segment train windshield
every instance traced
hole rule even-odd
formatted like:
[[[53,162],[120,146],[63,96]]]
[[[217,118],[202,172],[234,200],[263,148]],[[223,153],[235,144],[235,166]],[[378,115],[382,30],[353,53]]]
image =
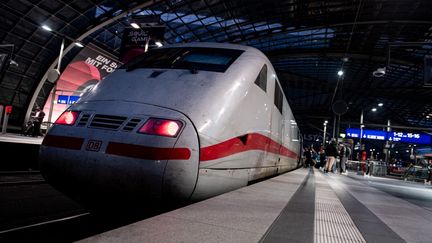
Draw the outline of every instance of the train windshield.
[[[153,49],[129,62],[121,67],[126,69],[128,72],[138,68],[152,68],[175,69],[188,69],[221,72],[225,72],[228,68],[244,51],[242,50],[215,48],[202,48],[189,47],[185,48],[167,48]]]

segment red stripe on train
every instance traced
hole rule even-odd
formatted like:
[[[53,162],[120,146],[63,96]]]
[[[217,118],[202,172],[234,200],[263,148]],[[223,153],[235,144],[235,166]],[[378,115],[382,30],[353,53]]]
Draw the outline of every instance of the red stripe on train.
[[[61,148],[77,150],[80,150],[84,140],[83,138],[74,137],[62,136],[50,135],[46,135],[43,140],[42,145],[47,146]]]
[[[253,133],[242,136],[230,139],[221,143],[206,147],[200,149],[200,161],[205,161],[218,159],[242,152],[253,150],[260,150],[292,158],[297,159],[297,154],[273,140],[263,135],[257,133]]]
[[[116,155],[136,158],[150,160],[188,160],[191,156],[191,151],[187,148],[162,148],[152,147],[122,143],[110,142],[108,145],[105,153],[110,154]]]

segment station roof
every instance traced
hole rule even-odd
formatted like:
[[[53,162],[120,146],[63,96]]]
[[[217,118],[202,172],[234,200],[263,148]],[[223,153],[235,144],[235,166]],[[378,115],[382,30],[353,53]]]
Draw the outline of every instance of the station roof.
[[[0,50],[9,50],[7,44],[13,44],[13,59],[19,66],[10,65],[0,83],[0,104],[14,105],[11,123],[19,126],[23,123],[28,107],[32,104],[32,97],[42,80],[43,85],[35,101],[39,106],[43,106],[53,85],[43,79],[46,71],[54,66],[62,39],[66,36],[66,44],[71,45],[73,40],[79,40],[85,44],[94,43],[115,55],[119,54],[122,33],[132,16],[159,16],[162,23],[166,25],[165,42],[170,43],[203,41],[210,42],[226,42],[253,46],[263,51],[273,63],[297,121],[303,133],[317,133],[322,131],[324,120],[333,121],[332,104],[338,100],[345,100],[349,109],[341,118],[341,129],[347,126],[358,126],[362,109],[365,123],[386,124],[389,119],[393,125],[412,127],[432,127],[432,87],[424,86],[424,59],[432,51],[432,0],[314,0],[308,1],[286,0],[166,0],[139,1],[87,0],[5,0],[0,3]],[[79,51],[73,47],[65,56],[62,67],[66,66]],[[373,71],[387,66],[384,77],[374,77]],[[42,23],[50,26],[55,32],[46,32],[41,27]],[[341,77],[336,74],[341,68],[345,74]],[[370,111],[373,107],[377,108],[376,112]],[[381,108],[376,105],[383,102]]]

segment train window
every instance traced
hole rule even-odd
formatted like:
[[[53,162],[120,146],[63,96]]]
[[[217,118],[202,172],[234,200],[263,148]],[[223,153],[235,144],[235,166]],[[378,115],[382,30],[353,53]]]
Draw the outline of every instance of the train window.
[[[120,68],[124,68],[128,71],[131,71],[137,68],[153,68],[176,69],[188,69],[219,72],[225,72],[228,68],[244,51],[243,50],[216,48],[183,47],[184,48],[163,48],[153,49],[131,61]]]
[[[255,84],[259,86],[260,88],[266,92],[267,80],[267,66],[265,63],[264,66],[262,68],[255,81]]]
[[[283,101],[283,95],[282,91],[280,87],[277,79],[275,79],[275,88],[274,99],[274,103],[282,115]]]
[[[294,141],[299,141],[300,134],[297,125],[291,124],[291,133],[292,137],[291,140]]]

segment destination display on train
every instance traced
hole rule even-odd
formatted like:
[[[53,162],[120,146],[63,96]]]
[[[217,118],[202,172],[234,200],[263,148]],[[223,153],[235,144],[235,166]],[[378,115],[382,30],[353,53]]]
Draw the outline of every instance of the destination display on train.
[[[362,139],[385,140],[399,142],[419,144],[432,144],[432,138],[430,135],[421,133],[404,132],[394,131],[388,132],[384,131],[374,130],[363,129],[362,134],[360,129],[356,128],[347,128],[346,133],[347,137],[356,138],[360,138],[361,135]]]

